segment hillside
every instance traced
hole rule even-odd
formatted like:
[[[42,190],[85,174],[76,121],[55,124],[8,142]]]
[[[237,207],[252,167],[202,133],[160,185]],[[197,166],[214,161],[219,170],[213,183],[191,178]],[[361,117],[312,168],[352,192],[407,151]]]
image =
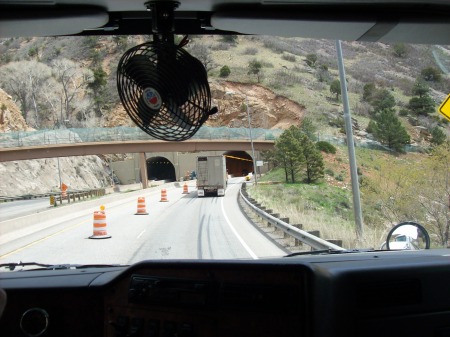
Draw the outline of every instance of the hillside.
[[[83,157],[65,157],[57,159],[53,158],[0,163],[0,196],[16,196],[30,194],[36,194],[59,190],[60,180],[72,189],[88,189],[105,187],[111,184],[111,178],[107,164],[97,156],[87,156]],[[23,130],[30,131],[34,130],[27,125],[19,109],[10,96],[0,89],[0,106],[2,106],[0,117],[0,132],[23,131]]]
[[[275,96],[286,97],[303,107],[303,115],[313,118],[325,133],[336,133],[336,127],[330,127],[330,120],[337,117],[342,108],[341,104],[330,91],[330,82],[338,78],[335,41],[294,38],[279,38],[263,36],[240,36],[230,41],[220,37],[192,37],[186,48],[206,65],[213,92],[213,101],[219,108],[218,120],[222,114],[226,125],[233,126],[229,117],[234,115],[234,105],[222,104],[223,93],[213,88],[227,86],[226,82],[254,84],[272,90]],[[44,95],[49,98],[41,101],[39,115],[30,104],[26,107],[27,123],[32,126],[51,128],[62,120],[70,126],[110,126],[130,123],[119,102],[115,79],[116,68],[122,54],[129,48],[146,40],[146,36],[131,37],[79,37],[12,39],[0,41],[0,64],[2,68],[15,62],[36,62],[55,70],[55,60],[72,59],[74,72],[82,73],[102,69],[105,83],[93,92],[88,87],[73,93],[77,99],[70,102],[72,109],[60,117],[61,105],[57,100],[56,84],[50,82]],[[430,94],[437,106],[450,91],[450,81],[448,73],[450,66],[450,46],[406,45],[403,57],[395,56],[395,46],[378,43],[342,42],[348,85],[350,104],[353,114],[363,129],[367,125],[370,106],[362,100],[364,84],[373,83],[380,88],[388,88],[394,96],[399,110],[404,107],[412,96],[411,91],[423,68],[438,67],[443,74],[442,81],[430,84]],[[256,127],[276,127],[276,118],[267,114],[267,108],[252,110]],[[271,106],[269,95],[259,97],[259,93],[242,88],[241,93],[248,95],[251,108],[253,96],[264,105]],[[258,77],[249,73],[248,65],[251,60],[259,61],[262,66]],[[437,116],[433,119],[414,122],[427,128],[440,120]],[[228,77],[220,77],[220,70],[224,66],[231,68]],[[306,62],[309,55],[314,55],[317,59],[312,67]],[[16,96],[7,90],[0,78],[0,85],[9,95]],[[404,123],[409,123],[405,117]]]
[[[19,109],[13,100],[11,96],[7,94],[4,90],[0,89],[0,132],[4,132],[26,130],[32,130],[26,123]]]
[[[335,41],[259,36],[241,36],[230,38],[192,36],[186,49],[199,58],[208,70],[213,105],[220,111],[206,122],[211,126],[244,127],[248,125],[246,102],[251,113],[252,127],[284,129],[291,125],[298,125],[305,116],[313,120],[322,139],[343,139],[342,116],[342,103],[330,89],[330,83],[338,78]],[[81,127],[133,125],[119,101],[116,85],[116,68],[120,58],[127,49],[146,40],[146,36],[126,37],[106,37],[21,38],[0,40],[0,107],[0,132],[67,127]],[[356,138],[363,141],[369,138],[365,130],[370,119],[370,104],[362,99],[364,85],[371,82],[378,88],[386,88],[394,96],[397,112],[405,108],[412,96],[412,88],[425,67],[437,67],[442,75],[442,81],[429,83],[431,97],[437,107],[450,91],[450,46],[404,45],[404,55],[396,55],[397,46],[378,43],[342,42],[350,104]],[[436,112],[427,116],[401,115],[400,119],[410,135],[412,144],[424,147],[429,146],[429,130],[437,125],[449,136],[450,128]],[[80,167],[66,178],[76,189],[92,184],[98,187],[109,182],[106,163],[92,158],[95,168],[71,158],[66,169]],[[62,95],[62,70],[71,70],[71,100]],[[20,167],[18,171],[39,172],[46,176],[52,175],[42,167],[51,167],[50,172],[56,172],[56,163],[44,161],[39,168]],[[89,183],[77,174],[93,168],[96,180]],[[258,74],[250,74],[249,65],[253,60],[261,64]],[[1,169],[3,173],[16,174],[16,167],[5,167]],[[24,84],[15,89],[10,84],[23,77]],[[227,77],[220,73],[225,65],[231,70]],[[0,186],[2,192],[11,187],[5,183]],[[331,166],[336,165],[334,158],[326,158]],[[26,191],[7,191],[6,193],[19,194]],[[24,182],[31,174],[19,178]],[[329,178],[331,184],[341,183]],[[57,186],[52,180],[49,186]],[[311,65],[311,55],[315,59]]]

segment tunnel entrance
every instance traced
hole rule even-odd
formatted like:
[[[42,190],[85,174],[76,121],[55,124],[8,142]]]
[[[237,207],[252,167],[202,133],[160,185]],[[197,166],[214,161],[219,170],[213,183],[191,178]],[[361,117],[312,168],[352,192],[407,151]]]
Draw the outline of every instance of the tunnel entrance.
[[[246,176],[248,173],[253,172],[253,163],[252,158],[247,152],[243,151],[229,151],[224,153],[224,155],[226,158],[226,165],[228,173],[229,174],[236,177],[242,176]]]
[[[175,169],[172,163],[167,159],[163,157],[155,157],[147,159],[147,175],[149,180],[161,180],[176,181],[176,176]]]

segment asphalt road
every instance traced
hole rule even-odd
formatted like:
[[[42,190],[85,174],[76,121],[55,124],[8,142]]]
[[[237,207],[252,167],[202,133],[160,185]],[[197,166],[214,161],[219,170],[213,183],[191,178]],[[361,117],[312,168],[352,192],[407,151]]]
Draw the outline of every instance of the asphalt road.
[[[33,224],[7,234],[0,236],[0,263],[26,261],[55,264],[69,263],[84,264],[114,263],[129,264],[147,259],[255,259],[262,257],[281,256],[286,254],[257,230],[240,212],[237,201],[237,196],[242,178],[235,178],[230,181],[225,197],[210,197],[198,198],[194,186],[189,186],[189,194],[183,194],[182,184],[167,186],[167,202],[161,202],[161,189],[151,189],[139,192],[129,196],[125,193],[122,199],[105,204],[107,231],[111,238],[99,239],[91,239],[93,232],[93,212],[98,208],[88,208],[74,212],[69,211],[62,216],[39,223]],[[147,215],[135,215],[137,208],[137,195],[145,197]]]
[[[45,211],[51,208],[50,203],[49,197],[44,198],[25,200],[19,200],[17,201],[0,203],[0,222],[3,221],[35,213]]]

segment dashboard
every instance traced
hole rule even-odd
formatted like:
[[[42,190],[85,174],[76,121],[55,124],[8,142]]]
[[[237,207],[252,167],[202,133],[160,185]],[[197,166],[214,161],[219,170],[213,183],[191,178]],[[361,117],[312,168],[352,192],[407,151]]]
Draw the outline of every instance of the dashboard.
[[[61,270],[41,270],[0,273],[0,287],[6,291],[8,298],[6,309],[0,321],[0,332],[4,336],[246,336],[450,336],[450,250],[437,251],[348,253],[336,255],[305,256],[251,261],[192,261],[188,260],[144,261],[131,266]]]

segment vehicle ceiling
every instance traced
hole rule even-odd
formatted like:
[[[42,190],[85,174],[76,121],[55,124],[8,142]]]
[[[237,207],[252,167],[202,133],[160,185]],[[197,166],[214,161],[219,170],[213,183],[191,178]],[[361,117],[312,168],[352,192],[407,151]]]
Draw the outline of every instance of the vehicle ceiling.
[[[251,0],[180,0],[174,14],[175,34],[252,34],[334,39],[353,41],[403,42],[410,43],[441,44],[446,45],[450,44],[450,0],[401,0],[397,1],[365,0],[263,0],[259,1]],[[0,38],[11,37],[28,36],[152,34],[152,13],[147,8],[145,0],[0,0]]]

